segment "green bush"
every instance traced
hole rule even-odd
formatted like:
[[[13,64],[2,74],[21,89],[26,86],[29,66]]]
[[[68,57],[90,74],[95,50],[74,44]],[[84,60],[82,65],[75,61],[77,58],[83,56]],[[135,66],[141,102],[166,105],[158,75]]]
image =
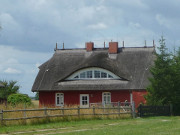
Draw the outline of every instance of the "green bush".
[[[9,98],[7,99],[8,103],[9,103],[13,106],[15,106],[19,104],[24,104],[28,106],[31,105],[31,101],[30,97],[26,96],[28,95],[20,94],[13,94],[7,97]]]

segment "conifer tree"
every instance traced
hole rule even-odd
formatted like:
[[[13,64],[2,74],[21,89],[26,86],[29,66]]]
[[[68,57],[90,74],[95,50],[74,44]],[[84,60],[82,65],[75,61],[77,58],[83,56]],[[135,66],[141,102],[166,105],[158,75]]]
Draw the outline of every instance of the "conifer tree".
[[[158,48],[159,52],[160,53],[156,53],[156,59],[154,63],[154,66],[150,69],[151,75],[152,73],[152,78],[149,78],[149,79],[151,83],[147,88],[148,94],[145,98],[146,98],[148,104],[155,105],[166,104],[170,104],[168,103],[172,102],[172,98],[173,82],[174,84],[172,77],[173,72],[171,68],[172,68],[172,60],[171,55],[168,51],[165,44],[165,40],[163,36],[162,36],[160,40],[159,39],[160,47]]]
[[[175,54],[173,58],[173,63],[172,65],[173,69],[172,67],[174,74],[173,73],[173,78],[174,86],[173,84],[174,90],[173,88],[173,93],[172,98],[173,96],[172,101],[172,103],[174,107],[173,106],[174,110],[174,114],[176,115],[180,115],[180,47],[179,49],[176,54]]]

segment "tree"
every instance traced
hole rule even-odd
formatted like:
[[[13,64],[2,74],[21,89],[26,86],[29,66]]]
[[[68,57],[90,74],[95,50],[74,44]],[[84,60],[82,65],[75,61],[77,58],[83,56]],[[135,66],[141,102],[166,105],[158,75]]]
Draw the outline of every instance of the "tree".
[[[7,97],[11,94],[14,94],[18,92],[20,87],[21,86],[16,85],[17,81],[8,81],[10,82],[6,81],[0,81],[4,86],[5,87],[0,88],[0,98],[6,101],[7,101]]]
[[[159,39],[160,47],[158,48],[159,52],[160,53],[156,53],[156,59],[154,63],[154,66],[150,69],[151,75],[152,73],[152,78],[149,78],[149,79],[151,83],[147,88],[148,94],[145,98],[146,98],[148,104],[154,105],[161,104],[168,104],[173,101],[172,97],[173,98],[172,94],[174,89],[173,87],[174,83],[173,74],[174,74],[172,65],[173,63],[172,56],[168,51],[165,44],[165,40],[163,36],[162,36],[160,40]]]
[[[179,49],[173,57],[173,63],[172,65],[174,74],[173,75],[174,86],[172,87],[174,88],[173,91],[173,98],[172,103],[174,107],[174,111],[173,109],[175,115],[180,115],[180,103],[179,105],[180,101],[180,46]]]
[[[154,61],[154,65],[150,70],[152,77],[150,78],[149,79],[151,83],[147,88],[148,93],[145,97],[147,101],[147,104],[154,105],[162,105],[171,104],[174,106],[173,109],[173,113],[176,115],[180,115],[180,69],[180,47],[179,50],[174,54],[170,53],[169,54],[165,45],[165,40],[162,36],[159,42],[160,42],[159,53],[156,53],[156,60]]]

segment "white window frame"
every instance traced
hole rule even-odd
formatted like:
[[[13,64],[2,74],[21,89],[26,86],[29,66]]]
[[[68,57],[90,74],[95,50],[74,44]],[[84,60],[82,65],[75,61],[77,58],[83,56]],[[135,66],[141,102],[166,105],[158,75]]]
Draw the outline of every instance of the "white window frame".
[[[103,92],[102,95],[102,103],[103,105],[110,104],[111,104],[111,92]],[[109,96],[110,97],[110,101],[108,102],[106,101],[105,103],[104,98],[105,96],[107,101]],[[109,94],[110,95],[105,95],[105,94]]]
[[[89,94],[80,94],[80,106],[83,107],[89,107]],[[87,105],[83,105],[83,101],[82,97],[85,96],[87,97]]]
[[[55,102],[56,102],[56,106],[61,106],[62,107],[64,106],[64,93],[57,93],[55,94]],[[58,98],[59,98],[59,101],[61,98],[63,98],[63,101],[62,104],[58,103]],[[58,96],[58,94],[60,95]],[[61,96],[62,96],[62,97]],[[60,101],[59,102],[60,102]]]
[[[94,67],[90,67],[92,68],[88,68],[82,69],[76,72],[69,76],[66,80],[82,80],[95,79],[122,79],[120,77],[109,71],[105,69]],[[88,72],[86,71],[92,71],[92,78],[87,78],[87,73],[85,73],[85,77],[86,78],[80,78],[80,74],[84,73],[84,72]],[[100,71],[100,78],[95,78],[95,71]],[[103,73],[107,73],[107,74],[106,78],[101,78],[101,74],[103,71]],[[109,76],[109,75],[113,77],[111,78]],[[78,78],[76,78],[74,77],[78,76]]]

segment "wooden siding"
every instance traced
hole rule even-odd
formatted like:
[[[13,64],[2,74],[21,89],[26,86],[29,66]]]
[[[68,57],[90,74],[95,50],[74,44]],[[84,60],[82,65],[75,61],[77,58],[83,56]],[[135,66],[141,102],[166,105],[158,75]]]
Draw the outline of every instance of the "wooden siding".
[[[126,90],[123,90],[119,91],[115,90],[107,91],[109,90],[103,91],[97,91],[93,90],[95,91],[55,91],[50,92],[42,91],[39,92],[39,105],[42,106],[55,106],[55,93],[64,93],[64,104],[67,105],[79,105],[80,103],[80,94],[89,94],[89,102],[92,103],[101,103],[102,101],[102,93],[105,92],[111,92],[111,102],[119,102],[117,101],[124,102],[126,99],[129,103],[130,101],[130,92]]]
[[[134,91],[132,92],[133,98],[134,103],[135,101],[135,108],[136,108],[140,105],[138,104],[142,104],[140,103],[144,104],[146,103],[145,97],[144,99],[144,95],[148,94],[147,93],[147,91],[143,90],[145,91]]]

